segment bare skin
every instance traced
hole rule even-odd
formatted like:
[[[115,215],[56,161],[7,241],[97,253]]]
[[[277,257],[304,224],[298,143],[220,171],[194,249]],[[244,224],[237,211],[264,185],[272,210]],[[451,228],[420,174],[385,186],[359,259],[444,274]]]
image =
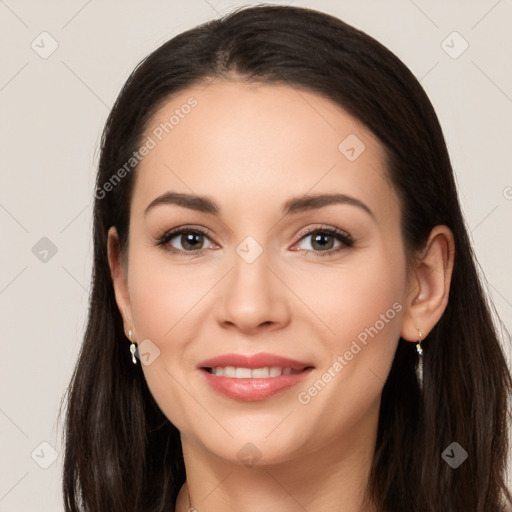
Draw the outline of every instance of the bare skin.
[[[194,507],[198,512],[319,511],[370,512],[377,510],[363,499],[375,443],[381,393],[400,337],[416,343],[419,329],[425,339],[446,308],[453,262],[453,237],[447,226],[437,226],[413,267],[407,267],[400,227],[400,203],[386,176],[382,145],[362,124],[328,99],[283,85],[245,84],[233,79],[187,89],[169,100],[154,116],[147,135],[193,95],[198,105],[173,128],[142,161],[137,172],[131,207],[127,266],[119,254],[115,227],[109,230],[108,252],[117,301],[126,329],[137,344],[148,338],[160,352],[151,364],[142,366],[148,385],[162,411],[181,432],[187,478],[176,503],[178,512]],[[246,354],[266,352],[307,362],[315,368],[304,381],[262,401],[233,400],[212,389],[196,366],[204,359],[232,352]],[[172,204],[160,204],[143,213],[154,199],[168,191],[205,196],[219,204],[219,216]],[[283,214],[282,205],[293,197],[338,193],[358,200]],[[191,239],[179,234],[162,245],[155,245],[166,231],[184,225],[206,229],[193,240],[195,250],[184,244]],[[366,146],[353,162],[338,148],[341,142],[352,133]],[[249,264],[236,249],[250,235],[263,252]],[[245,445],[259,458],[254,465],[246,465],[238,453]],[[353,340],[360,340],[371,326],[377,331],[355,352]],[[316,392],[309,391],[330,367],[331,378]],[[325,227],[340,229],[343,240],[321,230]],[[332,368],[339,355],[345,363],[340,371]],[[317,231],[324,234],[323,244],[314,242]],[[173,254],[172,248],[183,250],[186,254]],[[354,242],[347,246],[346,235]]]

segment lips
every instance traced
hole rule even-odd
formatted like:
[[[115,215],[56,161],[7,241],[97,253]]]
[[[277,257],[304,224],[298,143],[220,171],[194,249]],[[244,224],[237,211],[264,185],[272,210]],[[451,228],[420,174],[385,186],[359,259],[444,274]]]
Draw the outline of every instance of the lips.
[[[232,354],[227,354],[208,359],[199,363],[198,368],[204,376],[210,387],[221,394],[235,400],[252,401],[268,398],[299,383],[313,371],[314,367],[309,363],[266,353],[259,353],[254,355]]]
[[[311,365],[308,363],[295,360],[271,354],[263,353],[252,354],[254,355],[232,354],[227,354],[208,359],[201,362],[197,367],[201,368],[228,367],[240,367],[253,369],[267,367],[273,367],[290,368],[296,370],[301,370]]]

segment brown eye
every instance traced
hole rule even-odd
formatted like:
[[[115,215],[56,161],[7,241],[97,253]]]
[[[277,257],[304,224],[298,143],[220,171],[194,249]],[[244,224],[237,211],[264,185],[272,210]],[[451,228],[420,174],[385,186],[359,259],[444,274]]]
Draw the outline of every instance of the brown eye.
[[[172,245],[171,241],[176,238],[177,238],[179,242],[184,250],[194,250],[201,249],[204,241],[204,235],[199,233],[193,232],[185,232],[187,233],[182,233],[178,235],[173,236],[168,242]]]
[[[189,253],[193,254],[209,247],[204,247],[204,244],[207,240],[211,242],[211,246],[215,246],[211,241],[205,232],[197,228],[191,228],[184,227],[172,230],[164,234],[158,241],[157,245],[162,246],[172,252],[180,254],[185,254]]]
[[[310,252],[312,252],[316,255],[321,256],[332,254],[349,248],[353,246],[354,242],[352,238],[349,234],[333,228],[322,228],[309,231],[304,234],[302,234],[301,241],[310,238],[309,247],[299,247],[299,250]]]

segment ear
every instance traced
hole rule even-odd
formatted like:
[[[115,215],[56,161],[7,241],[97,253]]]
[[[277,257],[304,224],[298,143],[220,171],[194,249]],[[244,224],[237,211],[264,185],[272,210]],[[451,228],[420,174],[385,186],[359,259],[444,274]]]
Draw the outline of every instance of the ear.
[[[455,246],[452,231],[446,226],[440,225],[433,228],[424,249],[417,256],[414,264],[409,274],[409,281],[408,292],[405,304],[400,335],[403,339],[416,342],[418,338],[418,329],[421,333],[421,337],[425,338],[440,319],[447,306],[454,261]]]
[[[116,302],[123,319],[124,328],[126,337],[129,338],[129,331],[132,331],[131,339],[134,340],[136,339],[131,312],[131,307],[127,282],[127,266],[120,256],[119,247],[119,240],[116,228],[113,226],[108,230],[107,248],[109,265],[114,288]]]

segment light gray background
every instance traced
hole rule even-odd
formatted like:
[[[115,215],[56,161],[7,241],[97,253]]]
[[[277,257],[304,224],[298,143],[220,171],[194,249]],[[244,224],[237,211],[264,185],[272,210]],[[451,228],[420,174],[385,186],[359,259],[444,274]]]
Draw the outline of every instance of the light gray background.
[[[59,404],[74,367],[85,325],[91,265],[91,209],[100,133],[108,113],[125,79],[140,59],[175,34],[238,6],[258,3],[214,0],[166,1],[45,1],[0,0],[0,127],[1,155],[0,220],[2,241],[0,273],[0,378],[0,512],[61,511],[60,482],[62,465],[61,424],[57,420]],[[328,12],[369,33],[397,54],[421,81],[440,117],[455,168],[461,199],[479,262],[489,282],[489,292],[507,328],[512,331],[512,274],[508,268],[512,259],[512,181],[510,144],[512,140],[512,31],[512,4],[510,0],[462,1],[302,1],[269,3],[304,5]],[[43,263],[31,250],[42,237],[48,237],[58,250]],[[58,49],[45,60],[31,46],[33,42],[40,53],[51,49],[49,36],[39,36],[45,30],[58,42]],[[470,46],[455,59],[465,41],[449,35],[456,30]],[[52,448],[41,443],[48,442],[59,456],[46,470],[39,466],[52,462]]]

